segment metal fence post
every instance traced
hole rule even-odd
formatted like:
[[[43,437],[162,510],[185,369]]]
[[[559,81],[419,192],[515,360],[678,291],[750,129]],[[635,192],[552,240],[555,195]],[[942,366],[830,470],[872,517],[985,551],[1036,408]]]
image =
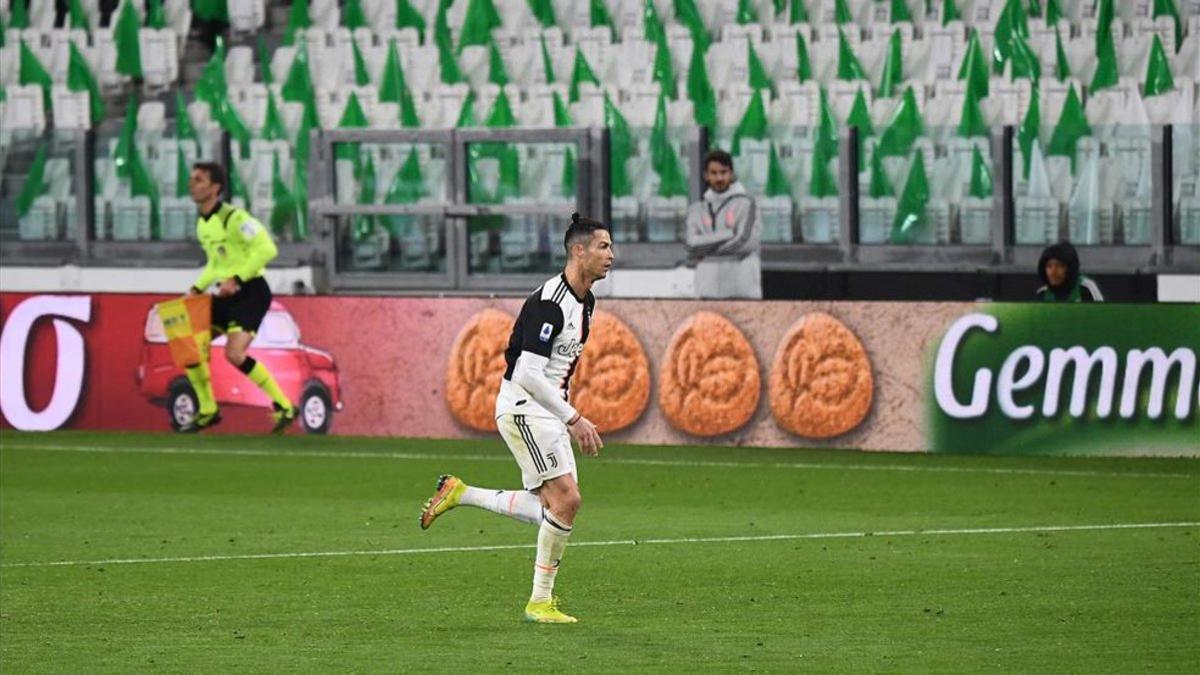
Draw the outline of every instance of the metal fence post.
[[[996,178],[993,182],[993,215],[991,224],[993,264],[1001,264],[1010,262],[1010,247],[1014,241],[1015,205],[1013,193],[1014,178],[1013,165],[1013,146],[1014,130],[1012,126],[1005,126],[991,136],[993,152],[993,174]]]
[[[1152,127],[1151,136],[1151,232],[1154,266],[1170,264],[1169,253],[1174,238],[1173,225],[1173,129],[1171,125]]]
[[[851,262],[856,258],[858,241],[859,206],[859,145],[858,128],[851,126],[841,128],[839,146],[840,159],[839,164],[839,244],[844,262]]]

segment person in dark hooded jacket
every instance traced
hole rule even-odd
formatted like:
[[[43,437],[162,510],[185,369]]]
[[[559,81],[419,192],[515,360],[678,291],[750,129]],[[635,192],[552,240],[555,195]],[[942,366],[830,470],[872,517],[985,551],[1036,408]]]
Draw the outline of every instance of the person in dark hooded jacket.
[[[1069,243],[1064,241],[1046,247],[1040,257],[1038,264],[1038,273],[1043,285],[1037,291],[1038,299],[1045,302],[1103,302],[1103,296],[1097,284],[1091,279],[1081,274],[1078,255],[1074,247]]]

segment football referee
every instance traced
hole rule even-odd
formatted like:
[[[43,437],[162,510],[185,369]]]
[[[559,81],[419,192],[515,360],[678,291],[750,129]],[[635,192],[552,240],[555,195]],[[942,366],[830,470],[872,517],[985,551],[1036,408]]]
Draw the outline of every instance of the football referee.
[[[199,209],[196,236],[206,254],[207,263],[188,295],[203,293],[214,283],[218,284],[212,304],[212,329],[227,336],[225,351],[227,359],[270,397],[273,402],[274,431],[278,433],[286,429],[296,417],[296,410],[267,368],[246,353],[272,301],[272,293],[263,275],[266,264],[277,256],[277,247],[264,227],[245,210],[221,201],[220,196],[226,182],[225,172],[218,163],[198,162],[193,167],[189,181],[190,196]],[[194,432],[213,426],[221,419],[212,388],[210,369],[205,359],[200,364],[186,369],[186,374],[197,395],[199,410],[192,423],[182,430]]]

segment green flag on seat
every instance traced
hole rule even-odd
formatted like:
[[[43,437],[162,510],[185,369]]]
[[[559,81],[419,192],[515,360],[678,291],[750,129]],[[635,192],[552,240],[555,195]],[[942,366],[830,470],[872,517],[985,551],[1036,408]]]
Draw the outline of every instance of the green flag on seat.
[[[972,197],[982,199],[991,198],[993,194],[993,184],[991,172],[978,147],[974,146],[972,152],[972,162],[969,183],[968,194]]]
[[[754,91],[751,96],[746,109],[733,135],[731,153],[736,156],[740,155],[742,139],[748,139],[765,140],[769,134],[769,125],[765,107],[760,91]]]
[[[546,84],[553,84],[556,80],[553,62],[550,56],[544,34],[540,38],[540,50],[544,75]]]
[[[368,27],[368,23],[361,0],[346,0],[342,8],[341,15],[341,25],[352,31],[359,28]]]
[[[45,181],[45,166],[47,159],[47,145],[43,140],[39,145],[33,161],[16,201],[16,208],[19,218],[27,215],[35,200],[49,189]]]
[[[902,37],[898,29],[891,34],[878,92],[879,97],[889,98],[895,95],[895,89],[903,82]]]
[[[355,76],[355,82],[357,86],[364,87],[370,84],[370,78],[364,58],[356,40],[351,38],[352,54]]]
[[[401,125],[406,128],[416,128],[420,126],[414,99],[406,83],[406,79],[396,45],[395,40],[391,40],[380,87],[379,101],[384,102],[395,102],[399,104],[399,116]]]
[[[116,174],[120,178],[129,178],[131,171],[130,159],[136,141],[137,123],[138,97],[135,93],[127,102],[123,123],[114,152],[113,158]]]
[[[138,37],[141,24],[137,11],[131,2],[124,2],[122,6],[113,31],[113,38],[117,52],[116,71],[133,78],[142,78],[142,65],[140,51],[140,45]]]
[[[888,125],[881,134],[877,151],[886,156],[907,156],[911,150],[914,141],[923,134],[923,122],[913,89],[910,85],[905,91],[898,106],[892,114]]]
[[[838,34],[838,53],[837,78],[844,81],[863,80],[868,80],[865,70],[853,50],[848,40],[839,27]]]
[[[767,197],[791,197],[791,185],[783,168],[774,143],[769,146],[767,179],[764,191]]]
[[[508,84],[509,80],[504,61],[494,40],[489,42],[488,51],[489,74],[488,79],[490,83],[501,87]]]
[[[926,209],[930,195],[928,181],[922,152],[918,151],[914,155],[904,187],[898,203],[889,241],[893,244],[910,244],[916,241],[921,232],[931,226],[926,214]]]
[[[410,0],[396,0],[396,9],[395,28],[399,29],[408,28],[413,28],[417,30],[421,42],[424,43],[427,24],[425,19],[419,11],[415,9]]]
[[[758,55],[751,40],[746,41],[748,54],[747,58],[748,66],[749,84],[755,90],[766,89],[770,91],[774,91],[774,84],[765,67]]]
[[[877,199],[895,196],[895,190],[883,166],[882,157],[878,151],[874,151],[872,155],[869,168],[869,178],[868,195],[872,198]]]
[[[10,20],[9,27],[15,29],[28,29],[30,25],[28,14],[28,0],[12,0],[10,11]]]
[[[1062,19],[1063,13],[1059,0],[1047,0],[1044,15],[1046,25],[1055,25]]]
[[[74,41],[69,41],[69,62],[67,76],[67,85],[70,90],[77,92],[86,91],[89,95],[89,117],[92,127],[98,127],[105,117],[105,103],[101,93],[99,85],[84,56]]]
[[[275,95],[272,91],[268,90],[268,99],[262,129],[260,133],[260,137],[266,140],[277,140],[288,141],[288,136],[282,116],[276,103]]]
[[[590,25],[592,28],[603,27],[608,27],[610,36],[614,36],[615,28],[610,14],[603,0],[589,0],[589,13]]]
[[[844,24],[853,22],[853,17],[846,0],[834,0],[835,18],[835,23],[839,24]]]
[[[177,138],[176,143],[176,152],[177,156],[176,167],[176,185],[175,198],[187,197],[189,193],[190,172],[186,156],[183,150],[182,145]]]
[[[272,156],[272,177],[271,181],[272,209],[268,217],[268,223],[273,233],[277,235],[282,235],[289,224],[294,226],[295,214],[295,202],[291,191],[283,179],[278,151],[273,151]]]
[[[356,176],[359,187],[357,198],[357,203],[361,205],[373,205],[376,197],[376,173],[373,158],[370,153],[366,153],[366,158]],[[364,238],[371,235],[375,228],[375,217],[368,215],[360,215],[355,217],[355,233],[358,238]]]
[[[657,44],[660,39],[666,40],[666,33],[662,22],[659,16],[653,0],[645,0],[643,12],[643,39],[648,42]]]
[[[467,8],[463,21],[456,53],[460,54],[465,47],[474,45],[485,46],[491,42],[491,30],[501,25],[498,12],[491,0],[468,0]]]
[[[1174,23],[1175,31],[1175,40],[1174,51],[1178,52],[1182,44],[1183,38],[1183,25],[1180,11],[1175,0],[1154,0],[1152,11],[1152,18],[1158,18],[1164,16],[1170,17]]]
[[[83,5],[82,0],[70,0],[69,5],[68,26],[72,29],[80,29],[90,32],[90,24],[87,13]],[[3,32],[3,25],[0,21],[0,32]],[[159,10],[161,13],[161,3],[159,3]]]
[[[490,128],[511,128],[516,126],[516,120],[509,99],[502,88],[493,102],[492,107],[485,125]]]
[[[599,86],[600,82],[588,62],[581,50],[577,45],[575,52],[574,62],[571,81],[569,87],[569,100],[573,103],[579,100],[579,85],[584,82],[589,82]]]
[[[957,135],[965,138],[978,137],[989,138],[989,127],[985,120],[977,97],[972,89],[967,89],[965,94],[961,111],[960,123],[957,128]]]
[[[660,89],[670,98],[674,100],[677,96],[677,84],[670,50],[664,37],[660,37],[655,44],[655,56],[653,64],[652,81],[659,83]]]
[[[962,18],[954,0],[943,0],[942,7],[942,25],[945,26],[953,21],[958,21]]]
[[[1056,79],[1061,82],[1065,81],[1071,76],[1069,64],[1058,28],[1056,26],[1055,31],[1056,48],[1055,49],[1056,56],[1055,73]]]
[[[1046,156],[1065,156],[1070,158],[1073,173],[1076,165],[1076,146],[1079,139],[1091,135],[1091,129],[1078,96],[1073,85],[1071,85],[1058,122],[1054,129],[1050,140],[1046,147]]]
[[[824,157],[828,159],[839,155],[838,142],[838,126],[825,90],[821,89],[819,95],[819,102],[817,120],[814,129],[814,145],[819,147]]]
[[[1097,66],[1088,91],[1095,92],[1114,86],[1118,83],[1119,75],[1115,46],[1111,34],[1103,36],[1097,34]]]
[[[825,152],[824,144],[819,142],[814,145],[811,162],[809,188],[809,196],[816,198],[836,197],[839,191],[836,177],[829,167],[830,156]]]
[[[414,147],[409,153],[404,163],[393,177],[392,181],[384,198],[384,204],[411,204],[420,201],[426,194],[419,158]],[[394,237],[399,238],[405,221],[412,217],[405,215],[398,216],[380,216],[379,221],[389,232]]]
[[[846,121],[846,125],[857,130],[858,135],[860,168],[865,161],[866,139],[875,134],[869,110],[863,90],[859,88]]]
[[[802,83],[812,79],[813,77],[811,60],[809,54],[806,41],[802,33],[797,30],[796,35],[797,65],[797,80]]]
[[[1174,82],[1169,61],[1167,57],[1159,36],[1154,35],[1147,72],[1142,93],[1145,98],[1168,92],[1174,89]]]
[[[21,39],[20,46],[19,83],[23,85],[37,85],[42,88],[44,109],[47,113],[52,110],[51,93],[53,80],[50,74],[30,47]]]
[[[604,121],[609,130],[611,175],[610,182],[613,197],[622,197],[632,195],[632,188],[626,166],[627,160],[632,156],[633,144],[632,136],[628,123],[622,113],[612,102],[609,96],[605,92],[604,97]]]
[[[806,0],[789,0],[789,5],[788,24],[809,23],[809,16],[807,8],[805,4]]]
[[[698,48],[694,48],[691,58],[687,78],[687,94],[693,105],[693,116],[697,125],[705,127],[711,132],[716,131],[718,122],[716,95],[708,76],[704,55]]]
[[[528,0],[529,9],[533,15],[538,21],[542,28],[547,28],[554,27],[557,23],[555,12],[553,7],[552,0]]]
[[[693,50],[698,49],[702,53],[706,52],[711,40],[703,20],[694,0],[674,0],[675,17],[680,24],[687,27],[693,38]]]
[[[200,141],[199,136],[191,122],[187,110],[187,105],[182,92],[182,87],[175,90],[176,118],[176,139],[189,139],[196,143],[198,148]]]
[[[670,142],[667,130],[667,120],[665,98],[660,94],[657,104],[655,119],[651,136],[651,149],[652,167],[659,176],[660,180],[657,193],[660,197],[688,196],[688,188],[678,155]]]
[[[301,103],[313,124],[319,124],[315,90],[311,77],[311,72],[308,62],[306,45],[301,45],[297,50],[294,58],[281,89],[281,94],[284,101]],[[196,96],[200,97],[199,87]]]
[[[986,98],[989,93],[989,80],[990,76],[986,59],[977,30],[972,29],[964,54],[964,57],[957,75],[957,80],[966,80],[968,88],[974,90],[978,98]]]
[[[912,17],[909,9],[906,0],[891,0],[890,11],[890,19],[892,23],[907,22],[912,23]]]
[[[473,91],[469,91],[467,96],[464,100],[455,124],[455,128],[467,128],[477,126],[477,123],[474,112],[475,95]]]
[[[555,127],[561,128],[573,126],[568,106],[562,99],[558,91],[553,91],[552,96],[554,123]]]
[[[284,45],[291,45],[295,44],[295,36],[297,31],[309,28],[313,25],[309,12],[309,4],[308,0],[300,0],[291,3],[288,21],[283,42]]]
[[[157,182],[152,172],[148,169],[135,142],[129,145],[129,154],[127,158],[129,168],[130,194],[135,197],[142,196],[148,198],[150,205],[150,235],[152,240],[161,239],[160,215],[159,211],[160,197]]]
[[[149,28],[160,30],[166,28],[167,24],[166,18],[162,2],[162,0],[147,0],[146,5],[146,13],[145,26]],[[79,0],[72,0],[73,3]]]
[[[1022,168],[1022,177],[1027,180],[1029,176],[1033,145],[1039,137],[1041,124],[1040,107],[1039,99],[1040,99],[1039,89],[1035,87],[1032,93],[1029,107],[1023,120],[1017,131],[1017,140],[1022,156],[1023,163]]]
[[[339,121],[339,128],[365,128],[370,125],[364,111],[355,93],[351,92],[348,98],[341,117]]]
[[[438,12],[435,19],[434,38],[439,58],[439,71],[441,82],[445,84],[455,84],[463,81],[463,77],[459,68],[453,48],[451,35],[446,16],[448,2],[440,2]]]
[[[757,11],[752,0],[738,0],[736,11],[736,19],[737,23],[742,25],[749,24],[758,24],[758,18]]]

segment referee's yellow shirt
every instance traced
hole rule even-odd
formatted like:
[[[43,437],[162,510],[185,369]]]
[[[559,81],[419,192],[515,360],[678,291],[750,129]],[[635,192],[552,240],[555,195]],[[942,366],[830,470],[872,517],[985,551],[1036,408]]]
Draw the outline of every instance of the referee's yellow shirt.
[[[277,248],[269,232],[245,210],[220,201],[210,213],[201,215],[197,222],[197,238],[206,254],[208,262],[194,285],[196,289],[202,291],[215,282],[236,277],[242,282],[261,276],[267,263],[277,256]]]

